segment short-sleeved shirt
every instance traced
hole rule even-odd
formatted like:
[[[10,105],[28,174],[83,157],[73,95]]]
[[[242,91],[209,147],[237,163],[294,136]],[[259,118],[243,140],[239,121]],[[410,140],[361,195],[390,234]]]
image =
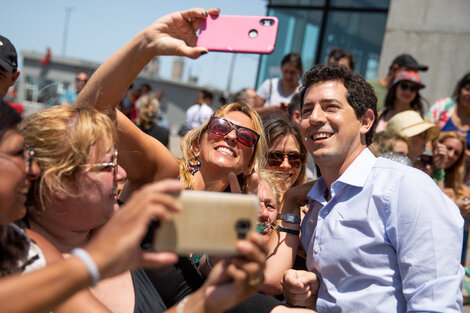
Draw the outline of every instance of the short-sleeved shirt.
[[[388,88],[383,86],[380,82],[380,78],[375,78],[377,79],[372,79],[367,81],[373,88],[373,89],[378,101],[377,104],[377,111],[379,112],[384,110],[385,108],[385,100],[388,90]]]
[[[302,242],[307,253],[306,263],[308,270],[316,273],[320,278],[320,286],[316,308],[318,312],[461,312],[462,304],[461,288],[464,274],[460,261],[463,233],[463,220],[457,207],[437,186],[430,177],[421,171],[384,158],[377,158],[366,148],[331,186],[331,199],[326,202],[324,195],[327,188],[321,177],[308,194],[309,210],[302,222]]]
[[[74,104],[74,103],[78,97],[78,96],[77,92],[70,90],[66,90],[62,95],[60,99],[60,103],[64,103],[65,102],[70,104]]]
[[[201,104],[203,105],[195,104],[189,108],[186,112],[186,125],[188,129],[192,129],[202,125],[213,113],[213,110],[205,103]]]
[[[286,95],[282,94],[281,89],[281,80],[278,78],[274,78],[265,80],[257,91],[257,95],[265,100],[264,107],[275,105],[280,105],[281,103],[288,104],[291,100],[293,96],[296,92]]]

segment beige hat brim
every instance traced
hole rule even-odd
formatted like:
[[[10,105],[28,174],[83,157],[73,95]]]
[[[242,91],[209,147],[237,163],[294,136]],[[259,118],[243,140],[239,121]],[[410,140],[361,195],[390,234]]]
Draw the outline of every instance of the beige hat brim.
[[[421,133],[425,131],[427,131],[427,140],[431,141],[435,139],[439,136],[440,132],[440,128],[436,125],[428,122],[423,121],[423,122],[418,123],[407,127],[401,130],[401,132],[404,136],[408,137],[412,137]]]

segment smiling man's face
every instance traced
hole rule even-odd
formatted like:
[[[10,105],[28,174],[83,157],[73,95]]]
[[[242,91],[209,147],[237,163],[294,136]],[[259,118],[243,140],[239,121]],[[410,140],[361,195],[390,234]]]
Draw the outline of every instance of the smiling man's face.
[[[370,127],[366,129],[360,119],[357,117],[353,108],[346,99],[347,91],[342,82],[336,81],[325,81],[309,86],[304,96],[301,114],[301,132],[305,145],[319,166],[341,166],[350,159],[358,155],[365,148],[364,139],[360,137],[366,134]]]

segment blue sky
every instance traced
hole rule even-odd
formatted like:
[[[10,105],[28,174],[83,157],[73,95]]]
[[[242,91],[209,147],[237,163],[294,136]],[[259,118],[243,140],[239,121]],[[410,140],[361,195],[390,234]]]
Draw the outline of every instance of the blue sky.
[[[160,17],[171,12],[196,7],[210,8],[215,7],[221,9],[221,14],[240,15],[266,15],[266,0],[202,0],[198,1],[180,0],[116,0],[112,1],[94,0],[45,0],[41,1],[33,0],[11,0],[2,2],[2,18],[0,18],[0,33],[11,40],[19,53],[23,50],[34,51],[45,54],[47,46],[51,48],[53,55],[61,55],[63,43],[63,32],[67,7],[73,7],[70,16],[68,37],[65,56],[92,61],[102,62],[144,28]],[[229,68],[232,55],[227,53],[210,52],[197,60],[185,59],[185,67],[183,80],[187,79],[188,73],[198,77],[200,84],[205,85],[210,84],[221,89],[225,89],[227,85]],[[258,56],[250,54],[237,54],[231,89],[235,91],[244,87],[253,87],[257,70]],[[160,57],[160,75],[165,78],[170,78],[173,57]]]

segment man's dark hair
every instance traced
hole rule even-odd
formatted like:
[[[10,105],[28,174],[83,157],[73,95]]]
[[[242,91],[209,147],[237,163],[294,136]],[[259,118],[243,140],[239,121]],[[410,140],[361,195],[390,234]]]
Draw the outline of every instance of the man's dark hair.
[[[147,90],[152,90],[152,86],[151,88],[150,84],[146,83],[142,83],[144,84],[140,85],[140,88],[144,88],[142,87],[149,89]]]
[[[201,90],[201,92],[203,95],[203,99],[208,99],[213,100],[213,94],[210,92],[206,90]]]
[[[464,87],[465,85],[470,84],[470,72],[468,72],[459,80],[454,90],[452,97],[453,98],[458,102],[460,101],[460,97],[461,91]]]
[[[290,53],[286,55],[285,55],[282,60],[281,63],[281,67],[286,64],[288,63],[292,63],[299,71],[301,73],[303,73],[303,67],[301,58],[300,54],[296,53]]]
[[[288,113],[290,118],[292,119],[292,117],[295,110],[300,111],[301,109],[301,100],[299,92],[295,93],[291,99],[291,100],[288,105]]]
[[[352,54],[348,51],[337,48],[333,48],[330,52],[328,59],[328,62],[331,58],[336,62],[343,58],[347,58],[348,59],[351,70],[354,70],[354,59]]]
[[[357,118],[362,118],[368,109],[372,110],[375,118],[372,126],[366,135],[366,143],[367,145],[371,144],[377,121],[377,98],[372,88],[363,77],[343,66],[333,65],[316,65],[305,74],[302,80],[302,85],[300,90],[301,108],[302,111],[302,108],[306,91],[311,85],[328,81],[338,81],[342,83],[347,90],[346,99],[354,110]]]

